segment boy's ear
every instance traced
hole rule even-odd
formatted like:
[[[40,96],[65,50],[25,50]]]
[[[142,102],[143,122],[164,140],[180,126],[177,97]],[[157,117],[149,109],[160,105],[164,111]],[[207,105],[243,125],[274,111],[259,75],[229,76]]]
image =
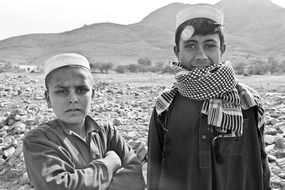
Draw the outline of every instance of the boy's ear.
[[[95,94],[95,90],[96,89],[92,88],[92,94],[91,98],[93,99]]]
[[[175,46],[173,46],[173,50],[177,58],[179,58],[179,46],[178,48],[175,44]]]
[[[47,89],[44,94],[45,96],[46,101],[49,109],[50,108],[52,107],[51,104],[50,97]]]
[[[226,50],[226,44],[224,42],[221,46],[221,54],[223,54]]]

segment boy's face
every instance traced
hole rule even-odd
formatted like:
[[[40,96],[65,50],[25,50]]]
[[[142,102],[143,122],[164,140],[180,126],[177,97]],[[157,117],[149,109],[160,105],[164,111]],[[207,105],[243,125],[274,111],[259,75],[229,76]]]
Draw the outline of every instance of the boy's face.
[[[211,34],[207,35],[195,35],[190,37],[192,38],[185,40],[182,38],[180,38],[179,47],[175,46],[174,51],[178,59],[181,63],[186,69],[191,70],[196,67],[203,67],[211,65],[217,64],[220,62],[222,53],[221,50],[220,43],[220,39],[218,34]]]
[[[48,91],[46,94],[46,99],[49,107],[52,107],[58,119],[70,124],[81,124],[85,121],[85,117],[88,113],[90,109],[91,101],[93,95],[92,82],[92,77],[89,71],[83,68],[77,67],[65,67],[53,71],[52,75],[48,82]]]

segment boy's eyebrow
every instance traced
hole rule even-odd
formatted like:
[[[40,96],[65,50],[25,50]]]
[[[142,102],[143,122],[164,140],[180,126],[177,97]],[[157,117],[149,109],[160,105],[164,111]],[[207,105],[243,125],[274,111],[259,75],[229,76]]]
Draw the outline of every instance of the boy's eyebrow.
[[[193,42],[192,43],[194,42],[195,43],[197,43],[197,40],[189,39],[190,40],[185,40],[183,43],[185,44]]]
[[[53,87],[55,88],[62,88],[66,89],[70,87],[69,86],[65,86],[60,84],[58,84]],[[81,87],[85,88],[88,88],[88,85],[82,84],[78,84],[80,85],[75,85],[75,88],[83,88]]]
[[[183,42],[184,44],[191,43],[197,43],[197,40],[192,39],[188,39],[190,40],[187,40]],[[207,42],[205,43],[210,42],[218,43],[216,40],[212,39],[208,39],[203,42],[203,43]]]
[[[58,84],[53,87],[55,88],[69,88],[67,86],[63,86],[63,85]]]
[[[218,43],[216,40],[212,39],[208,39],[208,40],[203,41],[206,42],[213,42]]]
[[[75,85],[76,88],[82,88],[80,87],[88,88],[88,85],[82,84],[80,85]]]

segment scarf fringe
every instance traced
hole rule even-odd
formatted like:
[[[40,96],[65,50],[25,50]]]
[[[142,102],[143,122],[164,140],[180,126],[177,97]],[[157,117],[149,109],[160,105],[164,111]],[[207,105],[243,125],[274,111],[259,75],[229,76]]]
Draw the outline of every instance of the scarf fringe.
[[[208,116],[208,125],[214,126],[219,133],[228,133],[229,130],[234,132],[238,134],[236,135],[241,135],[243,131],[243,117],[240,106],[229,103],[219,99],[212,99],[208,101],[205,101],[202,107],[202,113]]]

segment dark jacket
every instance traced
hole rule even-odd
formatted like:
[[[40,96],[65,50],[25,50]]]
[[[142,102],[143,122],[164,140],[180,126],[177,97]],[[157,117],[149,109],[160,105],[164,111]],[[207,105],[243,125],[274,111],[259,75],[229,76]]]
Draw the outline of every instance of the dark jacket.
[[[131,148],[127,144],[114,127],[109,125],[98,125],[91,117],[86,116],[86,127],[87,135],[85,140],[67,128],[69,126],[57,119],[41,125],[28,133],[24,140],[24,155],[27,171],[30,179],[37,189],[42,190],[62,190],[66,189],[71,190],[106,190],[124,190],[128,189],[133,190],[143,190],[145,186],[140,164]],[[110,160],[104,159],[105,153],[109,150],[115,151],[120,158],[122,163],[122,167],[118,171],[114,172],[114,163]]]
[[[269,177],[270,175],[267,163],[263,140],[263,130],[264,126],[259,129],[257,126],[257,109],[253,107],[247,110],[243,110],[244,126],[244,131],[242,137],[218,137],[209,130],[207,123],[207,116],[201,114],[202,101],[191,100],[182,96],[178,93],[168,110],[164,112],[158,117],[155,110],[152,115],[149,128],[148,151],[148,189],[151,190],[247,190],[269,190]]]

